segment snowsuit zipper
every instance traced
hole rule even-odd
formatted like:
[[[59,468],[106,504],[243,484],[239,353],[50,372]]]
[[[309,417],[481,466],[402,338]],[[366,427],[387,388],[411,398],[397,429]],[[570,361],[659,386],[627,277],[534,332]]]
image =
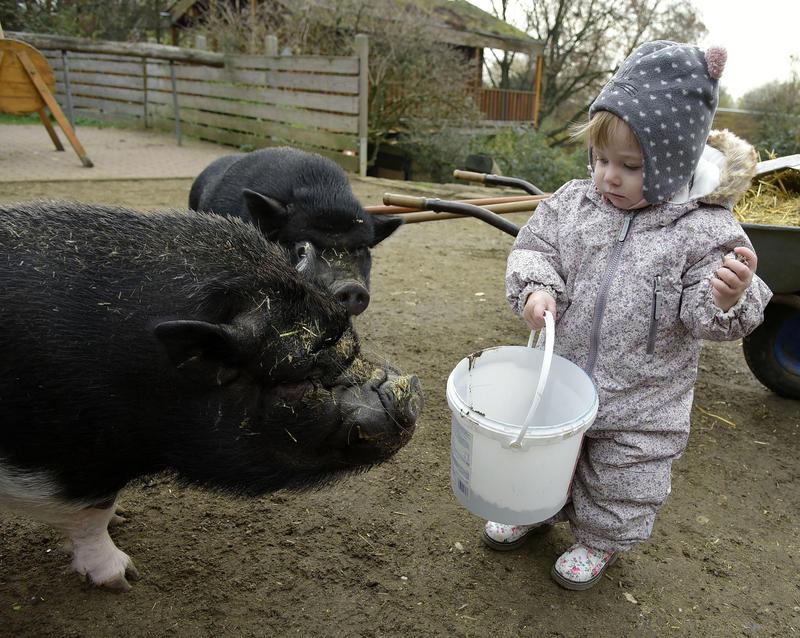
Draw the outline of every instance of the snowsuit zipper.
[[[655,347],[655,340],[659,321],[661,314],[661,306],[663,293],[660,275],[655,275],[653,285],[653,294],[651,314],[646,353],[648,357],[648,360],[652,359]]]
[[[594,367],[596,363],[599,348],[600,332],[607,299],[607,294],[616,273],[620,260],[624,242],[628,235],[635,213],[628,213],[624,219],[622,227],[618,235],[617,242],[614,246],[605,272],[603,276],[594,309],[591,330],[589,351],[585,370],[589,376],[593,376]]]

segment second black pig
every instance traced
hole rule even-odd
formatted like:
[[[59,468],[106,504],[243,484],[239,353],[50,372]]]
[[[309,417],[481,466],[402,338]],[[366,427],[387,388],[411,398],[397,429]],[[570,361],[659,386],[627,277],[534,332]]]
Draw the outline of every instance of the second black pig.
[[[238,217],[255,224],[267,238],[287,247],[296,266],[307,276],[315,278],[330,289],[351,315],[358,315],[366,309],[370,300],[369,286],[371,265],[370,249],[392,234],[403,223],[399,217],[374,216],[365,212],[353,193],[346,174],[336,163],[322,156],[287,147],[276,147],[221,157],[205,168],[192,184],[188,205],[193,210]]]

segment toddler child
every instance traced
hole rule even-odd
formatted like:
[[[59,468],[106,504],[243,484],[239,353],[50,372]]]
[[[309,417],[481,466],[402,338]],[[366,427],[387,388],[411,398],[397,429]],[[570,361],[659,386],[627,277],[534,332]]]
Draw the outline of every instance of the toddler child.
[[[734,340],[748,334],[760,323],[771,292],[755,274],[757,259],[751,244],[730,210],[754,177],[756,160],[752,147],[726,131],[709,133],[718,98],[718,82],[727,56],[721,47],[704,52],[695,46],[655,40],[641,45],[627,58],[590,107],[590,119],[578,133],[588,138],[592,178],[568,182],[541,205],[520,232],[507,261],[506,298],[531,329],[543,328],[545,309],[556,317],[556,351],[582,367],[592,378],[598,391],[600,408],[595,421],[586,433],[572,484],[570,501],[555,518],[537,525],[511,526],[487,521],[483,538],[494,549],[514,549],[532,532],[545,530],[554,520],[568,520],[577,542],[558,558],[550,574],[558,584],[569,589],[586,589],[597,583],[618,554],[649,538],[656,515],[669,493],[671,466],[687,444],[701,340]]]

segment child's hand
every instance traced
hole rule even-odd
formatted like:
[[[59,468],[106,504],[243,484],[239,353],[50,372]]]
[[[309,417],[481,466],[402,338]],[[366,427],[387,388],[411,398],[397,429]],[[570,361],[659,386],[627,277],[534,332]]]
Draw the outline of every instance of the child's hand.
[[[712,293],[715,303],[722,311],[727,311],[737,303],[751,282],[757,265],[757,256],[753,251],[745,247],[735,247],[734,251],[738,257],[724,257],[722,267],[715,271],[715,277],[711,279]]]
[[[539,330],[545,327],[545,322],[544,313],[548,309],[555,318],[556,312],[556,301],[550,294],[542,290],[530,294],[527,298],[523,311],[522,316],[528,326],[532,330]]]

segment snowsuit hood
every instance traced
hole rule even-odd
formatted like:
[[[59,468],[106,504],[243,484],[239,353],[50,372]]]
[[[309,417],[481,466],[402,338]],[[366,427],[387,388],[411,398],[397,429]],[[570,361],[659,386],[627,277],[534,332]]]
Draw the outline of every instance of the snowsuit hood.
[[[749,188],[756,174],[758,159],[755,149],[748,143],[729,131],[725,130],[712,130],[708,136],[707,147],[715,150],[722,159],[721,166],[715,162],[718,169],[718,181],[715,187],[706,194],[697,192],[696,196],[704,203],[721,205],[731,210]],[[706,153],[700,160],[706,162]]]

